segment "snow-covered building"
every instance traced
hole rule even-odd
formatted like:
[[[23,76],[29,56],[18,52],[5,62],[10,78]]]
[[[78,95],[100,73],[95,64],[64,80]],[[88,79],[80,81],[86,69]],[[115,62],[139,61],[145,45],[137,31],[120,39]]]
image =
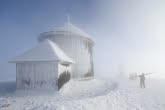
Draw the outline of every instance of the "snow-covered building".
[[[41,42],[45,40],[46,39],[48,39],[52,41],[58,45],[59,45],[62,50],[71,58],[77,63],[75,64],[73,64],[73,69],[72,78],[80,78],[93,77],[94,75],[93,59],[92,50],[93,52],[92,48],[94,44],[93,40],[92,40],[90,35],[81,30],[77,27],[69,22],[68,22],[62,27],[61,27],[54,31],[45,32],[41,34],[40,35],[38,38],[39,42]]]
[[[16,63],[16,83],[17,89],[55,89],[59,88],[71,78],[75,79],[93,77],[94,75],[93,64],[92,49],[94,43],[91,39],[89,35],[82,31],[78,28],[72,24],[68,22],[64,26],[60,28],[55,31],[46,32],[41,34],[38,38],[39,42],[38,46],[11,60],[10,62],[15,63]]]
[[[61,74],[66,71],[70,73],[71,73],[71,64],[73,64],[75,62],[67,56],[56,44],[48,40],[44,40],[46,41],[41,42],[38,46],[28,51],[22,55],[17,57],[10,62],[15,63],[16,63],[16,83],[17,89],[38,89],[42,88],[43,89],[57,89],[58,85],[58,80]]]

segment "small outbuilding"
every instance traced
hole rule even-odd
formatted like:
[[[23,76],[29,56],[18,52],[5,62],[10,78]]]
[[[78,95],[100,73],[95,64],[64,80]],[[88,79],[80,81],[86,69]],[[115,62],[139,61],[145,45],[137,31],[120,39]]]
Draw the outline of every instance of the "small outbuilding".
[[[44,41],[39,43],[38,46],[26,52],[22,55],[15,58],[11,61],[9,62],[14,63],[16,63],[16,86],[17,90],[21,90],[24,89],[26,90],[31,89],[29,90],[36,89],[51,89],[56,90],[60,88],[63,84],[69,80],[72,73],[72,64],[75,63],[72,59],[67,56],[59,47],[58,45],[57,45],[53,42],[49,40],[44,40]]]

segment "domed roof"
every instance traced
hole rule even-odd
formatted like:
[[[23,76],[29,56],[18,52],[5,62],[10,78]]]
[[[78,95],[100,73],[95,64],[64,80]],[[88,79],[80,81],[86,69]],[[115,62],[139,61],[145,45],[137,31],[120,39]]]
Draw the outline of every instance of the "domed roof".
[[[48,36],[54,34],[52,35],[60,34],[58,33],[62,34],[60,33],[67,34],[68,33],[77,35],[78,36],[84,37],[89,39],[92,40],[90,36],[91,35],[89,35],[77,27],[71,23],[70,22],[66,22],[64,25],[64,26],[61,27],[56,29],[55,31],[50,31],[42,33],[39,35],[38,40],[41,41],[48,37]]]
[[[90,35],[89,35],[74,25],[72,23],[68,22],[64,24],[64,26],[57,29],[56,32],[68,32],[79,35],[85,37],[91,38]]]

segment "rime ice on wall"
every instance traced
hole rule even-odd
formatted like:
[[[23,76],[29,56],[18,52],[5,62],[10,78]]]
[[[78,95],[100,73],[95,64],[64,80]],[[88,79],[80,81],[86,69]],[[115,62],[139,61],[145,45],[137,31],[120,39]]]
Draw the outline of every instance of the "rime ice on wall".
[[[41,42],[45,40],[46,39],[48,39],[52,41],[58,45],[67,55],[75,61],[75,64],[72,65],[72,78],[78,78],[93,77],[94,75],[93,59],[92,52],[92,48],[94,43],[91,39],[89,35],[82,31],[78,28],[72,24],[71,23],[67,23],[62,27],[60,28],[55,31],[53,31],[42,33],[39,37],[39,42]]]
[[[56,89],[56,79],[58,79],[58,78],[57,74],[55,74],[58,70],[58,66],[56,66],[58,62],[27,62],[25,63],[17,63],[16,66],[17,75],[16,79],[17,83],[17,89],[26,89],[24,90],[33,89],[40,89],[38,88],[47,89]]]
[[[71,71],[71,64],[75,62],[67,56],[56,44],[48,40],[44,40],[46,41],[42,42],[36,47],[28,51],[12,60],[11,62],[16,63],[16,77],[17,85],[16,83],[17,89],[25,90],[40,89],[57,89],[59,75],[64,71]]]

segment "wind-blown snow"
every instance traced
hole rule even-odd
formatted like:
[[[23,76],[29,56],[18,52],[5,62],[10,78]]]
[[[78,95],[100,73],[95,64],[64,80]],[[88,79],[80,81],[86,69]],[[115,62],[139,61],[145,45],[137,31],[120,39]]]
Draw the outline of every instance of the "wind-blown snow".
[[[139,83],[137,80],[133,81],[129,80],[122,80],[118,83],[116,82],[92,79],[93,80],[79,81],[71,80],[69,83],[65,84],[61,90],[57,94],[53,95],[48,94],[42,95],[38,95],[40,94],[34,96],[25,94],[24,96],[11,95],[3,96],[0,99],[0,106],[4,105],[5,106],[0,108],[3,110],[164,110],[165,108],[165,91],[164,89],[165,81],[155,80],[146,80],[147,82],[146,81],[147,88],[143,89],[139,88]]]

